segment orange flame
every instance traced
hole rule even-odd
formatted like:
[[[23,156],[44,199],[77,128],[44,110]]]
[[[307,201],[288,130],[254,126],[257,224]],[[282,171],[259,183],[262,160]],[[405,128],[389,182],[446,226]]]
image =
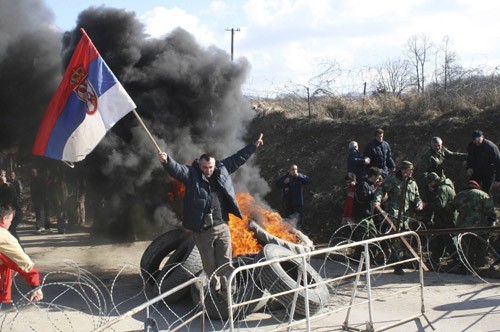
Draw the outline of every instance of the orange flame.
[[[181,201],[184,197],[185,191],[185,185],[181,182],[177,180],[173,179],[169,182],[170,187],[167,193],[167,197],[168,201],[173,202]]]
[[[283,240],[294,243],[301,243],[295,233],[291,232],[292,228],[288,223],[284,222],[278,212],[270,211],[259,205],[249,193],[237,193],[236,197],[242,213],[242,219],[230,214],[228,223],[230,227],[232,248],[234,257],[247,254],[256,254],[261,250],[262,246],[255,237],[253,231],[249,230],[248,226],[250,219],[257,221],[267,232]],[[167,198],[172,204],[181,203],[185,193],[185,187],[183,183],[174,179],[170,180]],[[177,212],[181,213],[180,205]]]
[[[229,227],[231,232],[233,256],[258,253],[262,247],[255,237],[253,232],[248,229],[248,225],[250,218],[258,221],[267,232],[283,240],[294,243],[301,243],[295,234],[291,232],[292,227],[283,221],[279,213],[268,210],[263,207],[258,205],[250,194],[246,193],[237,193],[236,197],[244,218],[240,219],[230,214]]]

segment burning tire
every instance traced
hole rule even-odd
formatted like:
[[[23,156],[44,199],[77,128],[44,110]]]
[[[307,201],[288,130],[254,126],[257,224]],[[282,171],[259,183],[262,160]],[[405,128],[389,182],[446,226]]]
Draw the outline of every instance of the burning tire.
[[[191,279],[203,269],[201,258],[198,248],[196,246],[192,237],[187,237],[172,254],[169,258],[156,279],[159,292],[163,293]],[[184,288],[167,297],[162,300],[166,303],[174,303],[179,300],[188,292],[189,288]]]
[[[253,270],[245,270],[235,276],[236,291],[233,295],[233,304],[257,299],[263,297],[264,292],[258,283]],[[210,319],[227,320],[229,316],[227,299],[213,294],[208,286],[209,282],[203,270],[197,275],[204,280],[203,289],[205,300],[205,306],[207,315]],[[262,300],[245,306],[236,308],[233,312],[233,318],[240,319],[249,314],[261,310],[266,304],[268,300]],[[191,285],[191,296],[194,304],[200,303],[200,286],[197,282]],[[248,264],[253,263],[253,258],[241,257],[233,259],[233,266],[236,267]]]
[[[275,244],[286,248],[290,250],[294,253],[300,253],[309,252],[314,250],[314,244],[306,235],[301,232],[297,230],[293,230],[293,231],[301,241],[301,244],[292,243],[281,239],[271,234],[264,229],[261,225],[251,219],[248,225],[249,229],[254,232],[255,236],[259,242],[263,245],[270,244]]]
[[[162,234],[153,240],[143,253],[140,264],[142,277],[151,285],[155,286],[156,282],[156,278],[160,271],[159,271],[161,262],[183,242],[189,235],[182,229],[175,229]]]
[[[257,274],[261,284],[272,294],[278,293],[295,289],[298,276],[302,273],[301,269],[302,263],[302,259],[292,259],[290,260],[272,264],[262,267]],[[307,285],[312,284],[308,289],[308,295],[309,313],[312,315],[320,311],[324,305],[328,302],[330,297],[328,288],[325,284],[313,285],[323,281],[321,277],[311,265],[306,264],[307,278]],[[294,255],[293,251],[275,244],[266,244],[254,260],[258,261],[265,261]],[[295,313],[305,316],[306,312],[305,307],[305,290],[300,290],[298,294],[295,311]],[[287,308],[291,308],[293,300],[294,293],[289,293],[276,298],[279,302]],[[301,280],[301,286],[305,285],[304,280]]]

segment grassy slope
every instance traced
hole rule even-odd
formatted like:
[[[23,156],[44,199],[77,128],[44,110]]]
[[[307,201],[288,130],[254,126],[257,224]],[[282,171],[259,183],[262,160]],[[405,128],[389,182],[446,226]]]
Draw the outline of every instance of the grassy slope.
[[[311,184],[307,187],[306,196],[305,216],[309,234],[314,240],[322,242],[327,241],[340,219],[342,204],[342,193],[343,179],[345,175],[349,141],[354,140],[358,141],[361,152],[370,139],[374,129],[379,127],[384,128],[386,140],[390,143],[396,163],[406,159],[416,163],[428,148],[431,136],[441,136],[446,147],[453,151],[465,152],[471,134],[474,129],[482,129],[486,138],[500,146],[500,111],[485,111],[463,114],[448,112],[439,116],[415,114],[393,114],[389,116],[364,114],[356,117],[345,117],[337,119],[312,119],[286,116],[285,112],[258,113],[249,128],[249,137],[255,137],[259,131],[264,133],[265,145],[256,156],[262,169],[262,175],[273,189],[265,198],[274,209],[280,208],[281,192],[273,186],[276,177],[286,171],[290,163],[298,163],[299,171],[311,177]],[[450,160],[447,164],[447,175],[456,183],[457,189],[465,181],[463,163]]]

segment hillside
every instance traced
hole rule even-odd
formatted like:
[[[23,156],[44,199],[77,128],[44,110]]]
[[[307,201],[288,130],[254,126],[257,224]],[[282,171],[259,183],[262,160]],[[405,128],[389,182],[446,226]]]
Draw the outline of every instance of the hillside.
[[[255,107],[257,115],[251,124],[249,131],[250,137],[254,137],[261,131],[265,136],[265,145],[257,155],[258,163],[261,167],[263,176],[273,189],[265,198],[273,208],[279,209],[281,201],[281,191],[273,186],[276,177],[286,171],[290,163],[296,163],[299,167],[299,171],[310,176],[311,182],[306,191],[305,208],[306,232],[315,240],[321,242],[327,241],[340,220],[342,204],[342,190],[348,152],[348,143],[352,140],[358,141],[361,152],[371,139],[374,129],[381,127],[385,130],[385,139],[390,143],[396,163],[408,159],[416,164],[424,152],[428,149],[432,136],[440,136],[444,142],[444,146],[453,151],[465,152],[471,134],[474,129],[482,129],[485,137],[498,145],[500,141],[500,133],[497,129],[500,110],[451,112],[439,114],[358,114],[354,117],[324,118],[309,118],[282,111],[267,112]],[[447,174],[456,184],[457,189],[465,182],[463,162],[449,161],[446,166]]]

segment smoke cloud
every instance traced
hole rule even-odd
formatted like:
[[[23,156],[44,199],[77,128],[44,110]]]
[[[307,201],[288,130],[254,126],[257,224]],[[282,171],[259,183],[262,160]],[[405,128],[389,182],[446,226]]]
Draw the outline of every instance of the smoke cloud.
[[[74,29],[62,34],[51,28],[52,14],[37,1],[16,1],[0,0],[0,78],[3,87],[9,86],[4,80],[16,79],[17,88],[2,89],[1,94],[9,99],[9,122],[18,126],[15,131],[5,132],[1,130],[3,148],[17,146],[25,152],[30,150],[41,118],[80,37],[80,27],[84,28],[105,60],[137,105],[137,111],[161,148],[173,156],[177,161],[188,164],[204,152],[211,152],[222,158],[234,153],[256,137],[246,137],[246,129],[254,114],[241,92],[241,88],[250,67],[245,58],[232,62],[228,53],[215,47],[202,48],[187,31],[179,28],[161,40],[149,38],[134,13],[118,9],[103,7],[91,7],[80,13]],[[92,153],[73,170],[74,174],[85,177],[88,182],[87,205],[99,232],[106,232],[128,237],[132,235],[146,233],[154,228],[179,224],[174,209],[165,203],[170,180],[160,164],[153,144],[133,114],[129,114],[116,125]],[[270,189],[251,160],[233,176],[238,191],[247,191],[258,198],[265,195]],[[4,16],[18,24],[20,29],[5,23]],[[31,16],[33,6],[39,6],[35,21]],[[31,25],[21,27],[29,21]]]
[[[43,112],[61,77],[61,34],[52,25],[53,15],[40,1],[30,0],[16,1],[0,0],[0,99],[2,100],[0,128],[0,151],[7,152],[14,152],[18,150],[22,153],[30,153],[34,138],[43,114]]]

